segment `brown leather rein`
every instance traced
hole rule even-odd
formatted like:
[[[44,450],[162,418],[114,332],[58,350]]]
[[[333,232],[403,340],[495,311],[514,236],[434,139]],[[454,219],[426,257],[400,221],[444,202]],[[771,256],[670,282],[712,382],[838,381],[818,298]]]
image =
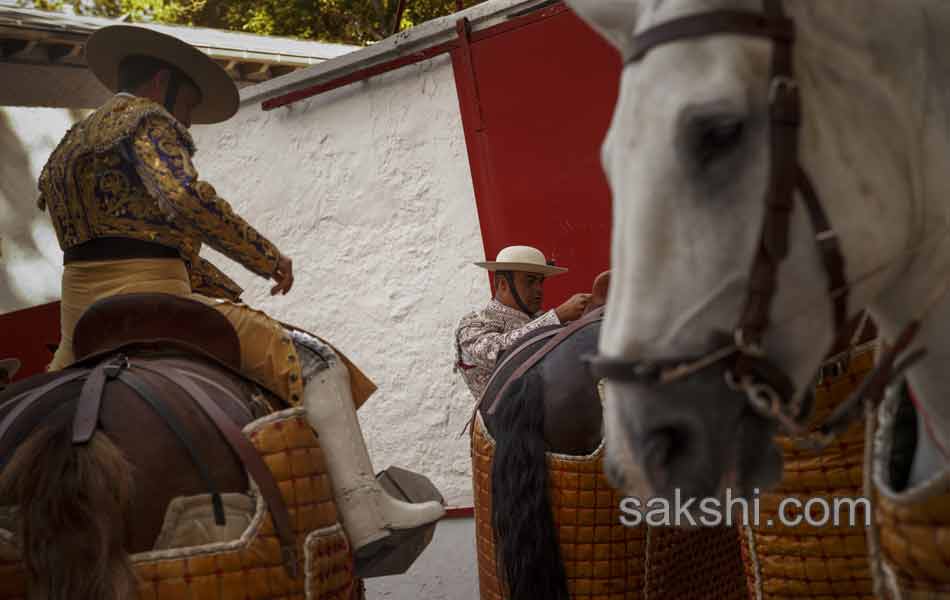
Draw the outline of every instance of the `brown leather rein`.
[[[770,39],[773,43],[769,99],[771,130],[770,153],[770,177],[765,199],[765,211],[759,244],[752,264],[745,305],[732,337],[734,342],[704,356],[650,362],[598,357],[588,359],[594,378],[661,386],[716,364],[726,363],[726,382],[734,389],[745,393],[753,409],[766,418],[776,421],[791,435],[806,436],[807,409],[795,400],[794,385],[787,375],[768,360],[762,348],[762,341],[769,322],[769,313],[776,291],[779,265],[787,256],[791,212],[794,208],[795,190],[800,192],[815,233],[815,240],[826,272],[837,338],[848,326],[848,286],[845,276],[845,267],[836,232],[832,228],[808,175],[798,162],[801,107],[799,88],[793,72],[794,22],[784,14],[782,0],[763,0],[763,14],[738,11],[714,11],[672,20],[649,29],[636,36],[628,64],[638,62],[654,48],[667,43],[716,34],[735,34]],[[881,394],[886,383],[897,374],[892,371],[897,354],[908,346],[917,328],[912,323],[880,363],[878,370],[867,379],[859,394]],[[855,395],[809,439],[808,447],[824,447],[850,423],[861,396]],[[909,367],[906,361],[897,371]]]

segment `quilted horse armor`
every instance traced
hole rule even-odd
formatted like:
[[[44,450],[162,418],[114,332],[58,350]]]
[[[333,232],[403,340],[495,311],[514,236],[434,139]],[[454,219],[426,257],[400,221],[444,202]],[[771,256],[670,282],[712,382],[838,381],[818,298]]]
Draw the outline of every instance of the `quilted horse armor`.
[[[355,576],[352,556],[335,507],[330,480],[318,440],[301,408],[294,408],[255,420],[243,429],[274,475],[288,509],[299,556],[303,565],[303,576],[292,580],[285,570],[272,519],[256,486],[252,483],[251,495],[256,505],[250,525],[239,539],[231,542],[142,553],[131,557],[140,579],[141,600],[176,600],[184,598],[199,600],[226,600],[236,598],[252,600],[351,600],[363,598],[362,584]],[[7,511],[7,524],[0,515],[0,600],[26,600],[26,574],[12,530],[16,512]]]
[[[802,515],[804,502],[816,497],[824,498],[832,508],[832,498],[858,498],[865,494],[865,428],[858,422],[821,452],[799,449],[785,436],[778,440],[783,452],[785,474],[779,488],[761,495],[760,524],[742,528],[742,546],[751,597],[769,599],[811,598],[853,600],[874,598],[868,551],[867,531],[863,525],[867,515],[859,507],[854,516],[859,526],[849,527],[847,521],[836,527],[829,523],[826,527],[814,528],[804,522],[798,527],[782,527],[778,514],[779,503],[785,498],[796,497],[801,503],[797,508],[786,508],[786,516],[794,518]],[[875,344],[860,346],[848,356],[828,358],[823,369],[827,374],[815,388],[815,409],[810,422],[816,426],[853,392],[874,366]],[[838,517],[848,519],[847,510],[843,508]],[[820,520],[824,518],[820,510],[812,515]],[[774,524],[771,528],[766,525],[770,519]]]
[[[627,527],[620,523],[622,496],[610,486],[603,474],[603,444],[592,455],[579,457],[548,453],[547,461],[550,478],[550,496],[571,598],[578,600],[638,600],[644,598],[681,598],[717,600],[746,600],[747,591],[736,528],[704,528],[690,531],[648,526]],[[504,586],[498,578],[491,522],[491,464],[494,453],[494,443],[479,413],[474,422],[471,441],[473,468],[478,566],[481,600],[505,600]]]

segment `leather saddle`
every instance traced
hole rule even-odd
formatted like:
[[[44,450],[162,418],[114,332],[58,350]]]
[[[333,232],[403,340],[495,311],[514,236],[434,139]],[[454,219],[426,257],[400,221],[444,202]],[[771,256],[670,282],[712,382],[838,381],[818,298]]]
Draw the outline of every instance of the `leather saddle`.
[[[75,327],[73,348],[77,363],[93,355],[99,355],[119,350],[133,344],[156,346],[167,344],[184,348],[210,357],[237,372],[240,368],[240,341],[236,332],[226,318],[213,308],[195,300],[162,293],[133,293],[107,297],[91,305],[81,316]]]

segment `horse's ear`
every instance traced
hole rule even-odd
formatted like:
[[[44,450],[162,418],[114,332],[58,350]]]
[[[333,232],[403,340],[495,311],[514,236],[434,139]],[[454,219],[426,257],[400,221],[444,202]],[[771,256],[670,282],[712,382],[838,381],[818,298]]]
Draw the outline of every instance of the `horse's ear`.
[[[565,2],[575,14],[601,36],[618,49],[622,56],[626,55],[635,31],[639,8],[637,0],[565,0]]]

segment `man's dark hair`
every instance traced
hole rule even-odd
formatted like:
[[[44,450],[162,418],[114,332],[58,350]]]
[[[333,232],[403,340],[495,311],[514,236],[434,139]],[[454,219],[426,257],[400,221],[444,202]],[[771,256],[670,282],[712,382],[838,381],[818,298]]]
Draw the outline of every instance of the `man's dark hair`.
[[[151,79],[156,74],[163,69],[167,69],[181,81],[187,82],[197,90],[201,90],[193,81],[178,68],[157,58],[141,55],[133,55],[122,59],[118,69],[118,83],[119,91],[130,92]]]

